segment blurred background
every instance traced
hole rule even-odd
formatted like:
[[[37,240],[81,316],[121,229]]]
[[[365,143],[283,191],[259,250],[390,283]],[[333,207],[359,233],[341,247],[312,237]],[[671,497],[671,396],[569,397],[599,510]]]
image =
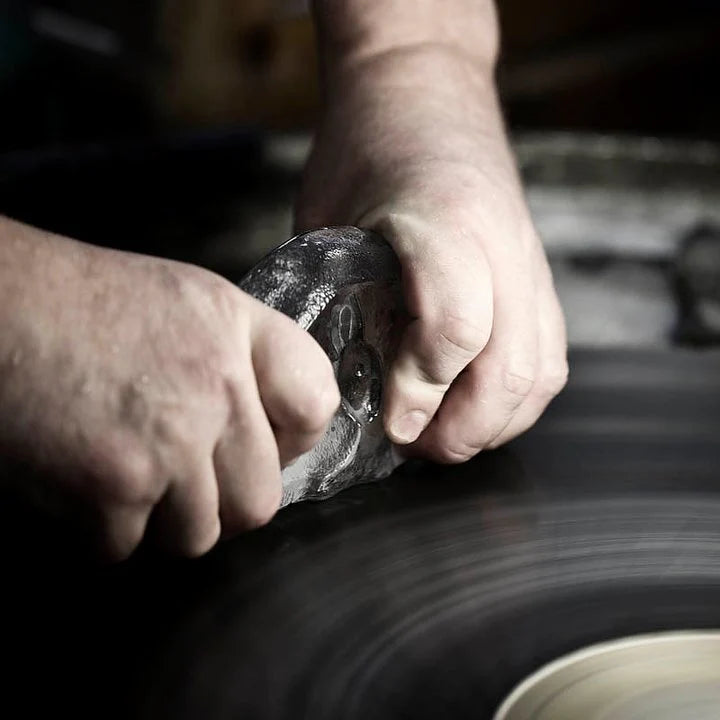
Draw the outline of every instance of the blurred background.
[[[0,5],[0,212],[86,241],[195,261],[236,280],[263,253],[291,235],[291,206],[319,104],[313,28],[304,0],[1,0]],[[550,255],[574,346],[710,346],[720,342],[720,5],[714,0],[579,3],[572,0],[498,0],[504,41],[498,81],[533,213]]]

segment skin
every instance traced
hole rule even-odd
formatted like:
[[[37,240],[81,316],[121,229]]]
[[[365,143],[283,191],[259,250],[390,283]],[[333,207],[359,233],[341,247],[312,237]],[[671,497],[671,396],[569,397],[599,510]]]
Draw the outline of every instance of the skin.
[[[315,341],[289,319],[258,302],[218,276],[197,267],[149,257],[100,249],[0,219],[0,455],[27,462],[44,471],[67,493],[84,501],[98,522],[100,544],[110,559],[126,558],[140,542],[151,514],[163,544],[171,551],[191,556],[207,552],[221,536],[263,525],[276,513],[281,497],[280,467],[318,442],[340,401],[330,362]]]
[[[0,218],[0,456],[27,464],[44,473],[62,492],[83,502],[95,519],[102,547],[113,560],[129,556],[142,540],[150,521],[168,550],[191,556],[205,553],[220,537],[264,524],[276,513],[281,495],[280,468],[317,443],[340,402],[331,366],[316,342],[286,317],[262,305],[216,275],[191,265],[92,247]],[[411,317],[389,376],[384,422],[390,436],[410,452],[445,462],[459,462],[508,440],[530,427],[565,382],[567,373],[564,323],[544,253],[531,222],[503,128],[494,87],[497,30],[493,6],[482,0],[415,0],[409,13],[406,0],[316,0],[315,7],[324,69],[325,107],[298,204],[298,229],[348,223],[376,229],[392,243],[402,262],[406,303]]]
[[[388,239],[401,259],[406,303],[411,317],[386,387],[385,424],[389,437],[412,453],[443,462],[463,462],[483,449],[496,447],[530,428],[567,380],[565,324],[544,251],[531,221],[504,130],[494,85],[498,35],[493,4],[482,0],[416,0],[410,13],[404,0],[315,0],[323,64],[325,106],[298,205],[298,228],[347,223],[376,229]]]

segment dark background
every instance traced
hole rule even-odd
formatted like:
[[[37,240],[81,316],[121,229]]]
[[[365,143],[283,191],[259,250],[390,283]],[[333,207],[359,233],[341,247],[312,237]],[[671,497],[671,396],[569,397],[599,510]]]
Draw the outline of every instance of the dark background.
[[[163,134],[181,129],[232,127],[299,129],[310,127],[318,105],[313,29],[302,0],[104,0],[4,0],[0,14],[0,151],[82,141]],[[609,0],[589,4],[570,0],[499,0],[504,39],[499,81],[511,125],[520,129],[559,128],[711,138],[720,138],[720,4],[712,0],[686,0],[680,3]]]

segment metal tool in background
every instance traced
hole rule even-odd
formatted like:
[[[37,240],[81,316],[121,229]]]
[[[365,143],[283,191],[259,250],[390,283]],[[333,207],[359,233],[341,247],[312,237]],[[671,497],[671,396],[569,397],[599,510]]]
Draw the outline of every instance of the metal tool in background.
[[[349,486],[387,476],[399,464],[382,424],[382,401],[388,362],[394,353],[398,333],[396,329],[403,313],[400,289],[400,266],[392,248],[377,234],[354,227],[328,227],[302,234],[288,241],[261,260],[239,283],[241,288],[269,306],[286,314],[310,332],[331,359],[342,397],[341,404],[322,440],[283,471],[283,506],[299,500],[326,498]]]

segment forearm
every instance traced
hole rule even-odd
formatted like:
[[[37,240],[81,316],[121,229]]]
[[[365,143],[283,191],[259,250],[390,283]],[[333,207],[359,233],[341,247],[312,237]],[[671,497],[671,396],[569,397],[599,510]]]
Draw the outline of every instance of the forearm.
[[[476,173],[478,169],[493,179],[493,186],[512,188],[505,198],[516,197],[518,185],[514,164],[508,148],[494,82],[494,65],[497,46],[497,28],[493,4],[488,0],[389,0],[383,3],[360,0],[314,0],[324,69],[325,108],[318,134],[324,138],[319,147],[342,147],[343,168],[333,189],[303,206],[299,224],[300,228],[323,219],[339,221],[344,215],[333,211],[333,206],[352,207],[356,218],[364,218],[367,210],[386,201],[387,187],[414,186],[429,163],[442,162],[445,167],[453,166],[456,179],[455,188],[463,186],[462,173]]]
[[[369,58],[375,58],[386,54],[430,47],[440,47],[452,54],[462,55],[473,64],[492,74],[498,51],[499,35],[494,3],[490,0],[384,0],[314,0],[313,4],[318,30],[322,62],[326,71],[340,69]]]
[[[493,0],[403,0],[314,0],[326,102],[329,113],[335,107],[351,108],[352,117],[343,119],[349,142],[356,126],[385,128],[384,136],[361,137],[361,143],[393,143],[393,157],[400,155],[415,162],[424,162],[428,149],[433,155],[442,152],[447,159],[470,160],[474,153],[488,153],[481,140],[505,137],[496,96],[494,74],[498,42],[497,22]],[[469,148],[456,140],[462,135],[469,140]],[[451,138],[452,147],[444,147],[443,136]],[[372,114],[371,118],[359,117],[365,113]],[[392,122],[388,122],[387,115],[394,115]]]

